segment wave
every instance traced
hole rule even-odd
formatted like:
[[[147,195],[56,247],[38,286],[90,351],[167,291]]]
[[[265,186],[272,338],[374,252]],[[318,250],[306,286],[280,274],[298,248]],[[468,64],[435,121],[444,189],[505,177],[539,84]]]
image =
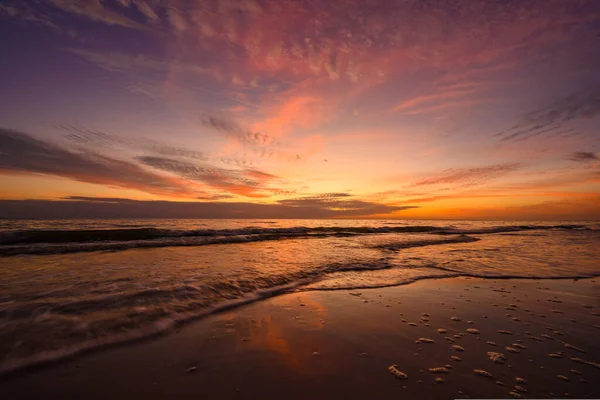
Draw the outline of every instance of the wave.
[[[176,237],[197,237],[238,236],[272,234],[278,235],[295,234],[328,233],[350,233],[365,234],[388,233],[426,233],[449,234],[479,234],[511,232],[529,230],[542,230],[557,229],[570,230],[579,229],[590,230],[586,225],[521,225],[503,226],[475,229],[460,229],[452,226],[444,227],[434,226],[414,225],[412,226],[394,226],[376,227],[370,226],[348,227],[339,226],[331,227],[306,227],[302,226],[282,228],[248,227],[237,229],[204,229],[180,230],[149,228],[109,229],[55,230],[29,230],[0,232],[0,245],[19,244],[84,242],[99,241],[119,241],[142,240]]]
[[[377,233],[410,232],[425,233],[440,230],[440,228],[429,226],[402,227],[398,228],[356,227],[319,227],[311,228],[299,226],[288,228],[275,228],[249,227],[238,229],[225,229],[219,230],[211,229],[177,230],[150,228],[122,229],[67,230],[30,230],[10,232],[3,232],[0,236],[0,245],[43,243],[58,243],[108,241],[126,241],[168,238],[203,237],[236,236],[244,236],[269,234],[276,235],[298,235],[316,233]]]
[[[403,242],[395,242],[384,244],[378,245],[374,247],[385,250],[399,250],[414,247],[418,247],[432,245],[437,245],[457,243],[466,243],[475,242],[481,240],[478,238],[472,237],[465,234],[461,234],[455,237],[446,239],[438,239],[426,240]]]
[[[570,280],[591,279],[600,277],[600,273],[549,276],[544,275],[488,274],[482,274],[454,271],[443,269],[439,270],[448,272],[444,273],[427,275],[422,275],[405,278],[383,283],[376,283],[374,284],[366,283],[339,285],[328,285],[326,282],[322,284],[309,284],[298,288],[297,291],[335,291],[344,290],[373,289],[406,285],[423,280],[431,280],[453,278],[471,278],[495,280]]]
[[[457,228],[441,229],[437,234],[483,234],[506,233],[537,230],[594,230],[586,225],[561,224],[563,225],[524,225],[502,226],[491,227],[472,229],[459,229]]]
[[[170,247],[184,247],[223,244],[246,243],[261,241],[289,239],[294,238],[300,238],[321,237],[325,235],[277,234],[264,234],[262,235],[227,236],[205,237],[174,237],[151,240],[135,240],[118,242],[112,241],[82,242],[75,242],[60,244],[51,243],[22,245],[8,245],[0,246],[0,256],[29,255],[46,255],[96,251],[116,251],[132,249]]]
[[[407,285],[423,280],[432,280],[463,277],[500,280],[518,279],[525,280],[571,280],[586,279],[600,277],[600,273],[557,276],[490,275],[460,272],[454,272],[442,269],[446,273],[415,276],[397,281],[374,285],[362,284],[342,286],[328,286],[320,287],[311,284],[318,281],[319,276],[311,274],[284,283],[280,282],[274,286],[258,288],[237,298],[227,299],[189,311],[175,313],[141,325],[134,329],[122,329],[130,326],[129,321],[125,321],[121,327],[113,326],[115,333],[81,341],[55,349],[40,351],[29,355],[1,360],[0,365],[0,376],[12,374],[33,368],[65,360],[84,353],[116,345],[154,337],[172,331],[176,326],[224,311],[276,296],[297,291],[329,291],[367,289]],[[345,271],[359,271],[389,268],[389,266],[375,266],[355,265],[340,269],[330,266],[323,269],[319,275],[322,279],[326,273]],[[141,294],[133,294],[134,299]],[[181,288],[175,288],[174,291],[181,291]],[[191,289],[184,287],[183,291]]]
[[[273,240],[365,235],[399,233],[414,233],[442,235],[469,235],[498,234],[537,230],[591,230],[586,225],[526,225],[500,226],[476,229],[460,229],[450,226],[446,227],[414,225],[415,226],[394,226],[374,227],[370,226],[348,227],[306,227],[302,226],[286,228],[249,227],[237,229],[207,229],[177,230],[152,228],[59,230],[29,230],[0,232],[0,256],[61,254],[78,252],[101,251],[114,251],[138,248],[149,248],[179,246],[195,246],[240,243]]]
[[[244,297],[225,301],[190,312],[179,313],[168,317],[162,318],[137,328],[92,339],[85,340],[55,349],[42,351],[26,356],[6,359],[0,362],[0,376],[7,375],[69,359],[75,356],[113,346],[151,338],[167,333],[178,325],[205,317],[209,315],[228,310],[275,296],[290,292],[305,282],[299,281],[295,283],[257,291]]]

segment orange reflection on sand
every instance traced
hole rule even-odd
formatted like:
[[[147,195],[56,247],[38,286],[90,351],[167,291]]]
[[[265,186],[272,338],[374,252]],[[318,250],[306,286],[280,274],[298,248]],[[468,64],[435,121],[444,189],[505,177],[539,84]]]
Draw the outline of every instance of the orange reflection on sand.
[[[326,308],[307,293],[301,293],[295,296],[283,296],[269,301],[285,312],[277,315],[266,314],[252,320],[236,318],[236,314],[227,313],[218,318],[236,325],[234,329],[240,351],[247,351],[249,347],[254,350],[269,350],[280,355],[284,364],[295,371],[306,374],[314,373],[311,362],[317,349],[313,342],[307,342],[307,337],[291,333],[300,331],[294,328],[295,323],[301,326],[300,332],[307,330],[314,331],[323,329],[327,314]],[[267,305],[264,309],[273,309]]]

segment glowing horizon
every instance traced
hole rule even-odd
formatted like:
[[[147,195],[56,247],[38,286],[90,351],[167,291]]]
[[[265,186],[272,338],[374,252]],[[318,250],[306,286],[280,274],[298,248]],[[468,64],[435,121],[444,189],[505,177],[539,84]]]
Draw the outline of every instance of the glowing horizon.
[[[84,203],[91,214],[103,204],[162,204],[199,203],[215,215],[274,216],[294,218],[505,219],[600,219],[600,44],[599,40],[600,3],[592,1],[546,0],[461,2],[306,0],[289,1],[263,0],[48,0],[40,2],[9,0],[0,3],[0,48],[6,61],[0,68],[0,209],[30,211],[51,203]]]

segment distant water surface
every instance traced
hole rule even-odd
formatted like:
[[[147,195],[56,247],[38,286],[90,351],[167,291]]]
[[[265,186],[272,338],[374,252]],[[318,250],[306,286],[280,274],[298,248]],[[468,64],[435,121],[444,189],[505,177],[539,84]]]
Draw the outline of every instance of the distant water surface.
[[[226,306],[292,290],[335,290],[400,285],[423,279],[457,276],[492,278],[580,278],[600,276],[600,224],[579,222],[539,222],[312,220],[0,220],[0,371],[7,371],[21,366],[62,357],[90,348],[166,331],[178,322],[206,314]]]

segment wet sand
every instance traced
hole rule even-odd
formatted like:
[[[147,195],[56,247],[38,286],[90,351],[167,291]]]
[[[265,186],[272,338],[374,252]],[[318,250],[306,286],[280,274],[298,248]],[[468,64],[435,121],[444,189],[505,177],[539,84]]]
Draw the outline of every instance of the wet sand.
[[[166,336],[83,355],[57,364],[0,378],[0,399],[54,398],[241,398],[299,398],[431,398],[442,399],[465,398],[600,398],[600,334],[600,280],[492,280],[455,278],[423,281],[408,285],[381,289],[302,292],[284,295],[211,316],[183,326]]]

